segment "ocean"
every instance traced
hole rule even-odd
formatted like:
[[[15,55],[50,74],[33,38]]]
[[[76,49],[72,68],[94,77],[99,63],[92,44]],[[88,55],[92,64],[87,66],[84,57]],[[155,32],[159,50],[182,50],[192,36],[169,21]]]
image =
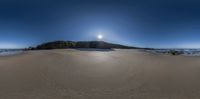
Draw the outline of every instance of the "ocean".
[[[19,49],[0,49],[0,56],[9,56],[23,53],[23,50]]]
[[[152,50],[147,50],[148,52],[155,53],[155,54],[158,53],[159,55],[159,53],[163,54],[167,54],[170,50],[178,51],[179,52],[183,52],[183,54],[181,55],[188,56],[200,56],[200,49],[154,49]]]

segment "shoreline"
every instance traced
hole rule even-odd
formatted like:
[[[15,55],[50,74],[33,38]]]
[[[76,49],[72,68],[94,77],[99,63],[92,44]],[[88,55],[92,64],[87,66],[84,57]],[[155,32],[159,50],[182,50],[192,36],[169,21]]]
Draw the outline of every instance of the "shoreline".
[[[38,50],[9,50],[9,49],[6,51],[0,52],[0,57],[14,56],[17,55],[24,54],[25,52],[34,51],[44,51],[59,50],[70,50],[85,51],[108,51],[123,50],[138,50],[146,53],[150,53],[156,55],[164,55],[175,56],[179,56],[194,57],[199,57],[200,55],[200,50],[196,49],[191,49],[191,51],[187,49],[186,48],[186,52],[184,49],[180,50],[180,49],[176,52],[174,52],[178,54],[176,55],[177,54],[173,55],[174,54],[170,53],[171,49],[155,49],[151,50],[147,49],[120,49],[116,48],[108,49],[90,48],[68,48],[66,49],[46,49],[40,50],[42,49]],[[176,51],[175,49],[174,51]]]

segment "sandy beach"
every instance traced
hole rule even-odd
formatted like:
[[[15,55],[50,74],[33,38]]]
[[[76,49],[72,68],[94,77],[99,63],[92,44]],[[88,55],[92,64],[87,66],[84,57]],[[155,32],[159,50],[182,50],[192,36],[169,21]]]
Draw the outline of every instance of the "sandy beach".
[[[102,51],[102,50],[94,51],[96,50],[70,49],[64,49],[60,50],[50,50],[32,51],[28,51],[22,54],[13,56],[0,57],[0,99],[200,99],[200,57],[174,56],[148,53],[140,50],[132,50],[120,49]]]

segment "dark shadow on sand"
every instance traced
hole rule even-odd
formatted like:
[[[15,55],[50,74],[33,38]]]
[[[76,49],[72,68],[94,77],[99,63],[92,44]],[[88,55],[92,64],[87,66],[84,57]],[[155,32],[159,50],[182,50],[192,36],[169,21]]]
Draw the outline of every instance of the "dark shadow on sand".
[[[74,50],[85,51],[99,51],[103,52],[116,51],[113,49],[102,49],[90,48],[77,48]]]

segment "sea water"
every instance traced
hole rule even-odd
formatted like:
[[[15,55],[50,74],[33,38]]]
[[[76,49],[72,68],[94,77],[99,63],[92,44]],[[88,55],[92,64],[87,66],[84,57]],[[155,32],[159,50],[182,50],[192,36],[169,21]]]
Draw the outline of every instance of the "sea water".
[[[23,53],[23,50],[19,49],[0,49],[0,56],[9,56]]]
[[[200,56],[200,49],[154,49],[152,50],[147,50],[148,52],[155,53],[159,53],[166,54],[171,50],[183,52],[183,54],[181,55],[188,56]]]

